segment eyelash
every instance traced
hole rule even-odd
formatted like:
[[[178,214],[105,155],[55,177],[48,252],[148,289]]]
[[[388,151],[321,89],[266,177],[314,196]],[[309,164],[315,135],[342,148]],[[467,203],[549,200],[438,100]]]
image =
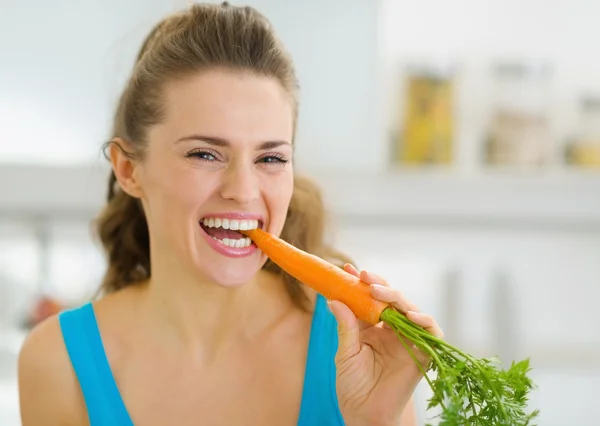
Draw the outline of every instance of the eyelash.
[[[186,157],[200,159],[198,160],[209,162],[217,161],[217,154],[204,150],[199,151],[193,151],[187,154]],[[268,164],[274,164],[272,163],[283,165],[287,164],[290,161],[285,159],[282,155],[278,154],[272,154],[261,158],[259,161]],[[211,159],[203,158],[205,156],[209,156],[214,157]],[[276,161],[263,161],[266,159],[272,159]]]

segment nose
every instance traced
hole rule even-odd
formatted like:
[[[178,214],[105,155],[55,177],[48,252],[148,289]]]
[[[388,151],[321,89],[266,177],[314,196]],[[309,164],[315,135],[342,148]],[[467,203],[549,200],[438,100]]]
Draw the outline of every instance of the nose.
[[[221,196],[225,199],[235,201],[240,204],[247,204],[257,200],[260,194],[259,180],[255,170],[249,166],[240,164],[236,165],[231,164],[225,171],[221,189]]]

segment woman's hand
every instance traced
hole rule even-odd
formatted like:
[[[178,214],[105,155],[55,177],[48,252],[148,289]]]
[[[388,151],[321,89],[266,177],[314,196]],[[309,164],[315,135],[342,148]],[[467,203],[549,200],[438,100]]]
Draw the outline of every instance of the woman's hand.
[[[375,326],[359,321],[346,305],[338,301],[328,301],[330,308],[337,320],[339,340],[335,362],[337,370],[337,393],[340,410],[347,426],[398,426],[403,411],[411,397],[415,388],[423,376],[413,359],[395,333],[382,323]],[[431,316],[418,313],[418,308],[404,298],[400,292],[391,288],[383,277],[364,271],[359,272],[352,266],[348,264],[343,268],[371,286],[371,294],[375,299],[392,304],[410,320],[421,326],[437,337],[442,338],[443,334],[439,326]],[[429,365],[429,358],[405,339],[418,361],[424,366]]]

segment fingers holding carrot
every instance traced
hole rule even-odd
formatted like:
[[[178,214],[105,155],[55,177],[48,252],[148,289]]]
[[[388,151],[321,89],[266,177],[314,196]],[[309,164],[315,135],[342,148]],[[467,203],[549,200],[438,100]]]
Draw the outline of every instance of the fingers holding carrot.
[[[443,332],[433,317],[419,312],[419,308],[413,303],[406,299],[400,291],[391,287],[385,278],[377,274],[364,270],[358,271],[352,264],[347,264],[343,266],[345,271],[357,277],[365,283],[370,284],[370,292],[373,297],[378,300],[392,305],[405,315],[409,320],[422,327],[431,334],[439,338],[443,338]]]
[[[405,298],[401,292],[391,287],[386,279],[377,274],[372,273],[365,270],[359,272],[352,264],[347,264],[343,266],[345,271],[357,277],[365,283],[370,284],[370,293],[377,300],[391,304],[401,312],[405,314],[410,311],[415,312],[419,312],[419,308],[414,304]]]
[[[350,263],[346,263],[343,269],[347,272],[357,277],[361,276],[360,275],[360,272],[351,264]]]

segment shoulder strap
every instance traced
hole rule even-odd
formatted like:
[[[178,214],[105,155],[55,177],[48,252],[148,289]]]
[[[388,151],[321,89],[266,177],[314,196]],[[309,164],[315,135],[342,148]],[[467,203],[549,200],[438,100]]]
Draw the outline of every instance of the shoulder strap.
[[[328,308],[324,297],[318,293],[312,321],[309,344],[302,399],[298,426],[311,426],[316,425],[343,426],[344,422],[339,410],[336,388],[336,377],[335,356],[338,344],[337,323],[334,316]]]
[[[84,397],[91,426],[128,425],[133,425],[122,399],[115,381],[104,349],[92,304],[88,303],[79,308],[62,312],[59,316],[59,320],[65,345]]]

